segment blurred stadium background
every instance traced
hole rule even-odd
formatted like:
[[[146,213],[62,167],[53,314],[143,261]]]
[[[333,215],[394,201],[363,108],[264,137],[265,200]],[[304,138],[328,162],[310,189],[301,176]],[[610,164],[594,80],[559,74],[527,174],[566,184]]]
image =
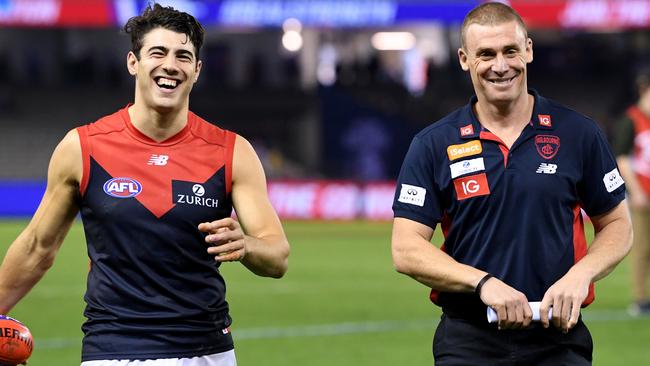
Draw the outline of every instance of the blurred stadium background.
[[[254,145],[268,173],[270,198],[283,219],[293,248],[290,271],[283,281],[255,279],[238,265],[224,266],[235,323],[233,327],[241,365],[431,365],[430,343],[439,312],[427,302],[425,288],[393,271],[389,251],[391,205],[395,178],[410,140],[417,131],[467,102],[473,88],[457,63],[459,23],[480,0],[237,0],[203,1],[158,1],[196,15],[206,29],[202,75],[192,94],[190,108],[202,117],[247,137]],[[134,85],[124,66],[130,41],[118,29],[148,3],[142,0],[0,0],[0,250],[1,256],[32,214],[42,194],[49,155],[67,131],[131,103]],[[577,0],[513,1],[509,2],[525,18],[534,42],[535,59],[529,68],[529,86],[595,119],[611,138],[618,116],[635,98],[633,83],[635,71],[650,66],[650,0]],[[51,273],[12,313],[33,329],[37,347],[30,365],[78,365],[86,263],[82,229],[75,225]],[[595,365],[650,365],[650,319],[630,319],[624,310],[630,300],[626,262],[599,285],[598,300],[584,313],[595,336]]]

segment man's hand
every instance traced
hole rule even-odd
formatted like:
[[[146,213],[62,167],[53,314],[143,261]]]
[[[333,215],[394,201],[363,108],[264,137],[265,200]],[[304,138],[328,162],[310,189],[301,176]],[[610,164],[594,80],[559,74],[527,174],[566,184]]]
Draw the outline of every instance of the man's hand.
[[[246,239],[239,222],[231,218],[222,219],[207,223],[201,223],[198,227],[199,230],[208,234],[204,240],[211,246],[206,250],[209,254],[215,256],[216,262],[224,262],[241,261],[247,255],[246,244]]]
[[[576,325],[579,319],[581,306],[588,294],[590,282],[589,280],[582,279],[569,272],[549,288],[546,292],[542,300],[540,307],[540,320],[545,328],[549,328],[549,320],[557,328],[566,333]],[[549,309],[552,305],[552,320],[548,318]]]
[[[509,286],[495,277],[486,280],[480,292],[480,298],[483,303],[495,310],[498,316],[498,329],[518,329],[528,327],[532,320],[532,311],[524,294]]]

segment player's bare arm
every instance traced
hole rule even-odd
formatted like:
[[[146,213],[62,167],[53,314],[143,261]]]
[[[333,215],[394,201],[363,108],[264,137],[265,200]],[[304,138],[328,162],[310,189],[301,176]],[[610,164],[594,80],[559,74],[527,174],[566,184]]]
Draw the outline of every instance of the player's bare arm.
[[[546,328],[551,323],[566,333],[576,325],[580,312],[581,305],[587,296],[590,283],[606,277],[630,251],[632,244],[632,225],[626,200],[624,200],[613,209],[602,215],[591,217],[595,232],[595,237],[588,250],[587,255],[579,261],[559,280],[547,290],[540,306],[540,315],[542,323]],[[552,319],[548,319],[548,309],[552,306]]]
[[[249,270],[258,275],[278,278],[283,276],[287,269],[290,248],[279,219],[268,198],[265,175],[260,161],[250,143],[238,135],[235,144],[233,162],[232,191],[233,206],[237,214],[237,220],[227,218],[209,223],[204,223],[199,226],[200,230],[209,233],[205,241],[212,245],[207,252],[215,256],[216,261],[241,261]]]
[[[81,150],[77,133],[74,129],[66,135],[56,148],[52,156],[49,167],[47,188],[39,206],[31,221],[10,247],[0,268],[0,314],[6,314],[37,283],[52,265],[57,252],[61,245],[78,211],[78,205],[79,183],[82,172]]]
[[[398,217],[394,219],[392,235],[392,255],[394,266],[398,272],[408,275],[418,281],[438,291],[453,292],[474,292],[480,280],[485,276],[486,272],[458,262],[447,254],[430,243],[434,230],[427,226],[412,220]],[[492,307],[498,314],[498,325],[500,329],[514,329],[528,326],[532,319],[532,311],[524,294],[496,278],[490,278],[484,284],[480,293],[481,300],[488,306]]]

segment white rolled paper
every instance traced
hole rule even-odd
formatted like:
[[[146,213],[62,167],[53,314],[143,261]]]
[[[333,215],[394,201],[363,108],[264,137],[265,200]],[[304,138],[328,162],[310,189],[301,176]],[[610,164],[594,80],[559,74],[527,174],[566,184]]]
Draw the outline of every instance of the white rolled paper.
[[[529,306],[531,307],[532,313],[532,321],[540,321],[540,308],[541,302],[529,302]],[[493,323],[497,322],[498,318],[496,311],[489,307],[487,309],[487,319],[489,323]],[[548,318],[550,319],[552,315],[552,307],[550,307],[548,313]]]

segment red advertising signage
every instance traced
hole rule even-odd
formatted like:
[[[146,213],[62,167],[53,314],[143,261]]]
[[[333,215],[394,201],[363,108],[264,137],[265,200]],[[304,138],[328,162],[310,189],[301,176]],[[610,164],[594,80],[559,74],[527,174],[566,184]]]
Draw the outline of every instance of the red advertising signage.
[[[162,4],[171,5],[194,14],[205,26],[276,26],[282,23],[286,17],[297,17],[310,26],[341,26],[368,27],[400,25],[430,21],[458,25],[469,10],[481,2],[480,0],[454,0],[422,2],[403,0],[323,0],[319,1],[287,0],[159,0]],[[511,0],[507,2],[520,13],[530,28],[620,29],[639,28],[650,28],[650,0]],[[138,14],[150,0],[0,0],[0,26],[63,27],[119,27],[130,17]]]
[[[529,28],[608,29],[619,29],[646,28],[650,27],[650,0],[553,0],[545,1],[513,0],[509,4],[519,12]]]
[[[280,217],[286,219],[298,219],[347,220],[358,219],[381,220],[389,220],[393,218],[392,205],[395,189],[395,183],[388,182],[361,184],[343,181],[277,181],[269,183],[268,188],[269,196],[272,204]]]
[[[15,26],[27,26],[38,27],[61,26],[105,27],[114,26],[113,3],[108,0],[6,0],[0,2],[0,25]]]

